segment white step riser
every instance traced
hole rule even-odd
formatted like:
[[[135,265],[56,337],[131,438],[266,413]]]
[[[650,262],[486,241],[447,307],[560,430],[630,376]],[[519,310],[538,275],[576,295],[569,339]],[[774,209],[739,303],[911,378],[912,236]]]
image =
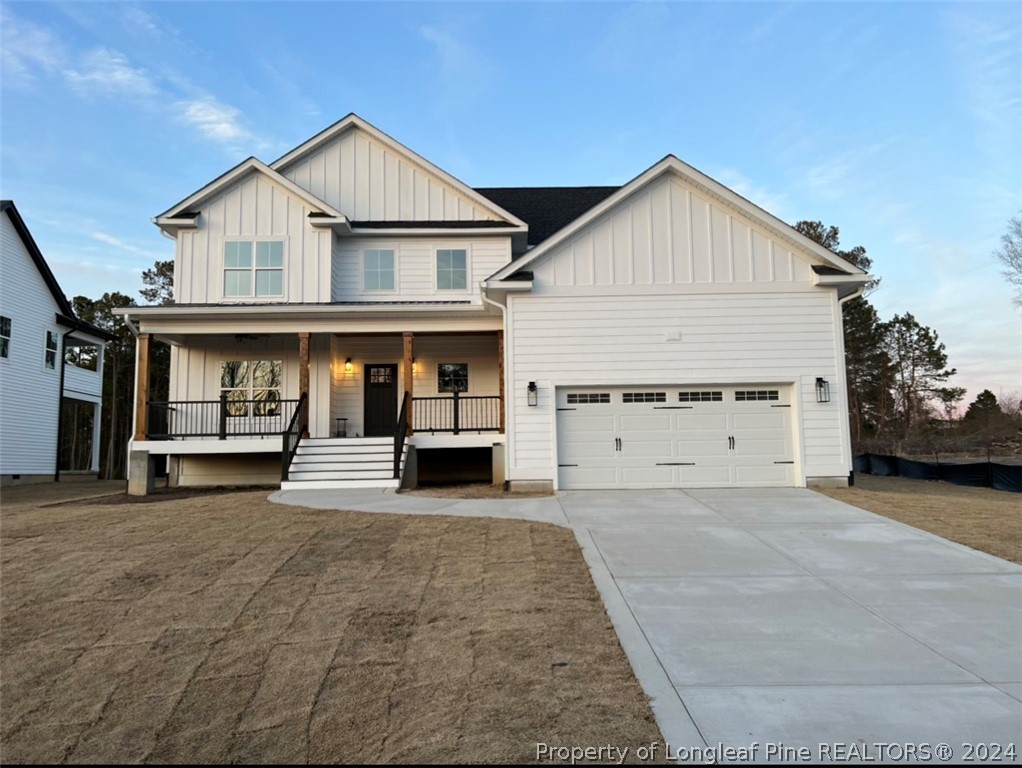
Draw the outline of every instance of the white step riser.
[[[388,454],[393,455],[394,449],[392,444],[383,446],[307,446],[304,444],[299,444],[297,451],[297,455],[321,455],[325,454],[332,455]]]
[[[359,446],[363,447],[370,446],[381,446],[388,445],[393,447],[394,441],[393,437],[375,437],[371,438],[307,438],[300,441],[299,446]]]
[[[393,471],[394,464],[393,460],[385,461],[364,461],[356,462],[332,461],[300,462],[296,460],[291,466],[290,472],[327,471]]]
[[[296,482],[292,481],[286,481],[281,484],[281,490],[332,490],[378,488],[399,488],[399,481],[392,479],[386,480],[321,480]]]
[[[361,479],[372,480],[380,480],[393,479],[393,468],[386,470],[377,470],[355,471],[346,470],[342,471],[296,471],[292,469],[289,473],[289,481],[324,480],[357,480]]]

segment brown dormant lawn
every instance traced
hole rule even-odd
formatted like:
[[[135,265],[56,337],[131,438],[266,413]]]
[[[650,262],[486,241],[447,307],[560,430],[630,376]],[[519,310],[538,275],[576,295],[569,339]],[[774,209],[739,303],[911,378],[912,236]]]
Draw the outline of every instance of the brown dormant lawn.
[[[88,494],[88,485],[53,487],[4,489],[0,522],[0,758],[5,762],[511,762],[536,760],[536,744],[637,747],[662,739],[625,657],[570,530],[528,522],[317,511],[270,504],[265,492],[167,493],[136,504],[121,496],[52,505],[61,496]]]
[[[985,488],[964,487],[938,482],[856,474],[855,487],[820,491],[831,497],[1017,563],[1022,563],[1022,498],[1017,494]]]

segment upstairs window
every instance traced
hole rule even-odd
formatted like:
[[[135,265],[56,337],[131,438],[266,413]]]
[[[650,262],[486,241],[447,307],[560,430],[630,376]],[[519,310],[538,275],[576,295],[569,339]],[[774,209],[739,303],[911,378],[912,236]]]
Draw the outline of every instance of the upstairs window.
[[[10,341],[11,337],[12,323],[11,318],[4,316],[0,316],[0,358],[9,358],[9,353]]]
[[[57,338],[57,334],[52,331],[46,331],[46,341],[44,363],[46,368],[54,369],[56,361],[58,345]]]
[[[369,249],[364,252],[363,277],[363,286],[365,291],[393,291],[396,285],[395,274],[395,254],[393,250]]]
[[[283,297],[283,240],[262,240],[260,241],[229,241],[224,244],[224,298],[244,298],[248,297],[265,298]]]
[[[437,254],[437,290],[466,290],[468,286],[467,277],[467,251],[463,249],[438,249]]]

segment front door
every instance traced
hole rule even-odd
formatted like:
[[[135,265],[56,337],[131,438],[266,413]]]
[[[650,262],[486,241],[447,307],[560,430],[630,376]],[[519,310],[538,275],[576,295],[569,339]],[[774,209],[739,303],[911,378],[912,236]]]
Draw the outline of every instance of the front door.
[[[397,418],[397,364],[366,364],[364,369],[365,381],[364,393],[365,436],[393,436]]]

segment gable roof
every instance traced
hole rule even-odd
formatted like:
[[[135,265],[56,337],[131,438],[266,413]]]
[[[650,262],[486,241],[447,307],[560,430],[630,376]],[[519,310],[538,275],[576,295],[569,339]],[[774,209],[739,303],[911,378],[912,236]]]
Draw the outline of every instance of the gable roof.
[[[192,209],[254,172],[263,174],[314,209],[328,218],[346,222],[346,217],[327,203],[285,177],[255,157],[249,157],[189,196],[154,218],[154,223],[169,222],[177,219],[180,226],[186,220],[194,221],[197,214]]]
[[[586,187],[512,187],[490,188],[476,187],[475,190],[503,208],[513,213],[528,224],[527,246],[536,246],[618,190],[618,186],[590,186]]]
[[[12,200],[0,200],[0,212],[6,213],[50,292],[58,307],[57,322],[62,325],[111,341],[116,337],[111,333],[78,319],[75,315],[72,307],[59,285],[31,233]]]
[[[402,144],[354,113],[350,113],[343,118],[301,144],[270,164],[271,169],[280,172],[305,157],[344,132],[354,129],[362,130],[373,139],[422,168],[426,172],[455,189],[469,199],[514,226],[524,229],[526,225],[524,221],[494,201],[486,197]]]
[[[772,234],[803,252],[816,258],[825,265],[838,269],[852,277],[862,277],[865,283],[866,273],[745,198],[672,155],[668,155],[608,196],[520,258],[513,261],[492,275],[488,280],[502,280],[540,259],[599,217],[640,189],[648,185],[665,174],[673,174],[719,203],[747,217]]]

